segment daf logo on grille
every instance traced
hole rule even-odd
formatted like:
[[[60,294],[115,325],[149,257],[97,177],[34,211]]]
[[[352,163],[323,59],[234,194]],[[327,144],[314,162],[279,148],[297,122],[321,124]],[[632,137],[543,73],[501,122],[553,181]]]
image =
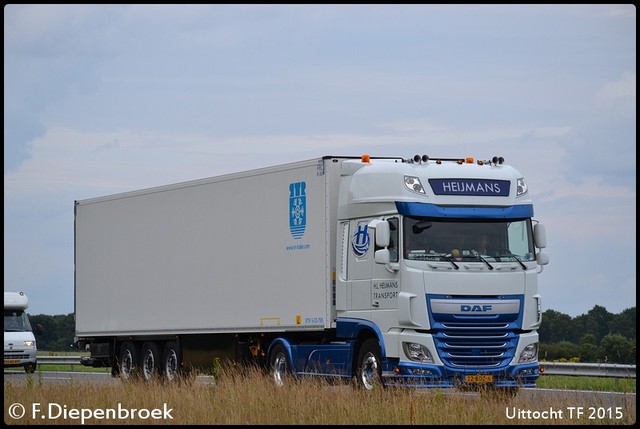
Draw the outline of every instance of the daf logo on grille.
[[[486,305],[461,305],[459,309],[463,312],[484,312],[491,311],[492,309],[492,305],[488,304],[484,304]]]
[[[517,314],[520,307],[520,302],[518,299],[462,300],[435,298],[430,300],[432,310],[434,314],[451,314],[466,315],[470,317],[480,317],[488,315]]]

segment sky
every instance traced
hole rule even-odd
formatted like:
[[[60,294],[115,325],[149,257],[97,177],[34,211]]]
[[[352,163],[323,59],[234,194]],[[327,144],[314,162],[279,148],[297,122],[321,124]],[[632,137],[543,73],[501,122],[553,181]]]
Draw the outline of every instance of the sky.
[[[501,156],[525,176],[534,205],[534,218],[546,225],[550,261],[538,278],[543,308],[578,317],[598,305],[615,314],[636,305],[636,9],[632,4],[604,5],[335,5],[37,5],[4,5],[4,291],[23,290],[30,298],[29,314],[66,315],[74,311],[74,201],[106,195],[332,155],[471,157],[482,159]]]

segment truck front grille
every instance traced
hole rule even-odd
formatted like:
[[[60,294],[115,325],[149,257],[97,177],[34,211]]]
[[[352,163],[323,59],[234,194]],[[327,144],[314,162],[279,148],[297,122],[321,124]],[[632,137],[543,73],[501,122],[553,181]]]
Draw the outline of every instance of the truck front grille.
[[[430,316],[433,337],[439,357],[446,366],[452,369],[467,369],[471,370],[494,369],[505,367],[510,363],[515,353],[518,342],[518,332],[521,325],[520,312],[504,314],[471,314],[467,315],[438,313],[433,313],[429,304]],[[453,302],[465,303],[470,300],[481,303],[483,299],[492,300],[501,299],[495,296],[482,298],[472,297],[451,298]],[[427,303],[433,296],[427,296]],[[511,295],[508,299],[515,299]],[[444,298],[438,295],[438,299]]]
[[[21,359],[21,360],[25,359],[29,359],[30,356],[27,354],[25,354],[21,351],[16,353],[9,352],[5,352],[4,357],[4,359]]]

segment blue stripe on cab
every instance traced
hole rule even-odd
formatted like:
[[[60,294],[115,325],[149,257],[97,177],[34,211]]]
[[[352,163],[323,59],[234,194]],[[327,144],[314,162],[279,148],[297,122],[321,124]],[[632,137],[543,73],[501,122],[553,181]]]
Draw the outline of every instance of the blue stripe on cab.
[[[396,202],[396,207],[399,214],[411,216],[436,217],[443,218],[465,218],[488,219],[510,219],[529,218],[533,216],[533,208],[532,204],[501,207],[472,207],[450,206],[440,206],[427,203],[405,202]]]

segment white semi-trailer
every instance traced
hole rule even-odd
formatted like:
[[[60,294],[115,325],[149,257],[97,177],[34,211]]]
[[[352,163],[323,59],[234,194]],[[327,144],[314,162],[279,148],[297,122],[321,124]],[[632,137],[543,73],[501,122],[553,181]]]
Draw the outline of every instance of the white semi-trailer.
[[[376,384],[427,387],[483,387],[514,389],[534,386],[539,373],[537,332],[542,314],[537,278],[548,260],[544,226],[533,220],[533,207],[523,176],[497,156],[490,160],[416,157],[412,159],[363,157],[327,157],[75,202],[75,303],[76,333],[79,346],[92,352],[82,363],[89,366],[111,366],[113,376],[174,379],[194,368],[211,368],[214,360],[257,364],[269,370],[279,385],[289,376],[312,375],[354,380],[368,390]]]

